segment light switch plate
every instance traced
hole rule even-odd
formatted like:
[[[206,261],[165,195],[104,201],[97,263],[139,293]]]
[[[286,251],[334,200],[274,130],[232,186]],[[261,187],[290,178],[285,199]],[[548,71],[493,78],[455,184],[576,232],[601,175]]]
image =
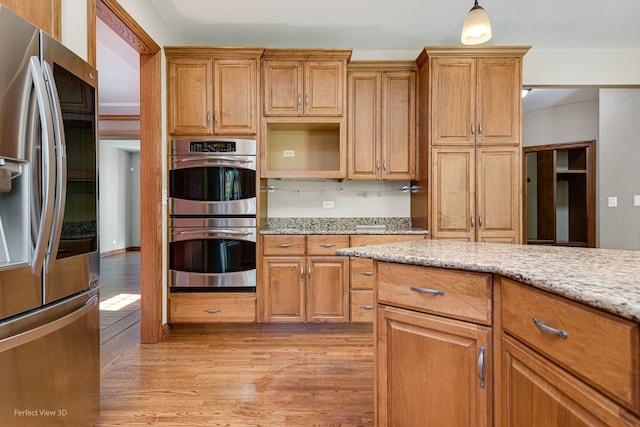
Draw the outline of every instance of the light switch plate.
[[[295,157],[295,150],[283,150],[283,157]]]
[[[608,207],[617,207],[617,197],[613,196],[612,197],[608,197]]]
[[[634,195],[633,201],[633,205],[636,206],[640,206],[640,195]]]
[[[323,201],[323,208],[334,208],[334,201]]]

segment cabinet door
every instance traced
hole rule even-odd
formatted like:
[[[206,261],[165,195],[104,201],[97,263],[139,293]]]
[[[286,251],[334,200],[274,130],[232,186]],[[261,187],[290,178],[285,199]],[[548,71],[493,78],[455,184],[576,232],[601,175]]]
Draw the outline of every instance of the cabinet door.
[[[263,310],[265,322],[283,322],[288,323],[305,322],[305,294],[304,290],[305,262],[305,257],[264,257],[263,266],[263,299],[264,303]]]
[[[432,238],[437,239],[447,238],[468,241],[474,241],[475,235],[475,149],[471,147],[433,147],[432,152],[432,217],[431,221],[432,227]]]
[[[382,105],[381,109],[382,135],[382,177],[386,180],[410,180],[415,178],[415,162],[416,140],[415,126],[416,114],[416,80],[415,73],[411,71],[400,71],[398,72],[386,72],[382,74]]]
[[[349,153],[347,178],[361,180],[377,180],[381,178],[380,125],[381,95],[380,97],[381,77],[381,72],[372,72],[363,71],[350,73],[348,78],[349,82],[348,107],[348,141]]]
[[[212,81],[212,59],[186,58],[169,58],[168,63],[168,125],[170,134],[191,135],[211,135],[213,131],[211,119],[213,86]]]
[[[502,382],[499,400],[502,411],[502,426],[525,427],[575,427],[598,426],[640,426],[640,420],[560,368],[508,336],[502,339]]]
[[[302,61],[293,61],[265,60],[263,63],[263,77],[264,109],[263,114],[266,116],[299,116],[303,115],[303,81],[304,81]]]
[[[257,60],[250,59],[246,60],[214,60],[214,133],[222,135],[235,135],[246,134],[253,135],[257,133]]]
[[[337,61],[305,61],[304,66],[304,114],[311,116],[344,116],[345,78],[345,61]]]
[[[476,201],[476,241],[503,243],[520,243],[521,239],[520,232],[521,215],[520,172],[520,152],[519,148],[503,147],[478,147],[476,153],[477,188]]]
[[[454,144],[458,145],[463,144],[470,145],[475,143],[476,74],[475,58],[434,58],[433,63],[433,71],[431,85],[432,98],[431,102],[432,118],[431,141],[432,145]]]
[[[335,256],[319,257],[307,257],[307,322],[349,322],[349,292],[348,257],[339,257]]]
[[[477,104],[476,108],[477,134],[476,144],[489,145],[518,145],[520,140],[521,118],[521,75],[519,58],[477,58]]]
[[[386,306],[379,305],[377,313],[377,341],[376,426],[426,427],[455,426],[491,426],[490,414],[491,376],[491,332],[489,328],[469,323],[457,321]]]
[[[2,0],[0,3],[8,7],[13,11],[20,15],[58,40],[61,40],[61,7],[62,0]]]

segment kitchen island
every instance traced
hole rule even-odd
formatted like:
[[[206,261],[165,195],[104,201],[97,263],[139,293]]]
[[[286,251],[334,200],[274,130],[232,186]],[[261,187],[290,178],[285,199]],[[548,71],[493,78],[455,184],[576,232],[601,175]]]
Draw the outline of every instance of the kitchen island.
[[[454,242],[441,240],[424,240],[355,248],[339,249],[335,254],[375,260],[376,406],[376,425],[498,425],[503,426],[640,425],[640,252],[634,251]]]

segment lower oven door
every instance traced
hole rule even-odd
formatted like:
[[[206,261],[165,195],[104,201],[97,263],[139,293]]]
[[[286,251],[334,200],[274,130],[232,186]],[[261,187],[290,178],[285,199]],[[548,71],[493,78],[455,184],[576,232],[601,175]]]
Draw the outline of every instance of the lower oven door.
[[[207,228],[173,227],[170,245],[170,253],[169,262],[170,274],[169,281],[172,292],[215,291],[234,291],[255,292],[256,284],[256,227],[233,227]]]

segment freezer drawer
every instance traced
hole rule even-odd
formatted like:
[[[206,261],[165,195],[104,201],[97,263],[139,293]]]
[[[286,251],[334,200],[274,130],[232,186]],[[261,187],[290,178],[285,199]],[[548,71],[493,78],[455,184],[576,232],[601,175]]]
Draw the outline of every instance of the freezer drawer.
[[[99,324],[98,291],[94,290],[29,315],[0,324],[0,408],[0,418],[3,426],[93,426],[98,418],[100,405]]]

